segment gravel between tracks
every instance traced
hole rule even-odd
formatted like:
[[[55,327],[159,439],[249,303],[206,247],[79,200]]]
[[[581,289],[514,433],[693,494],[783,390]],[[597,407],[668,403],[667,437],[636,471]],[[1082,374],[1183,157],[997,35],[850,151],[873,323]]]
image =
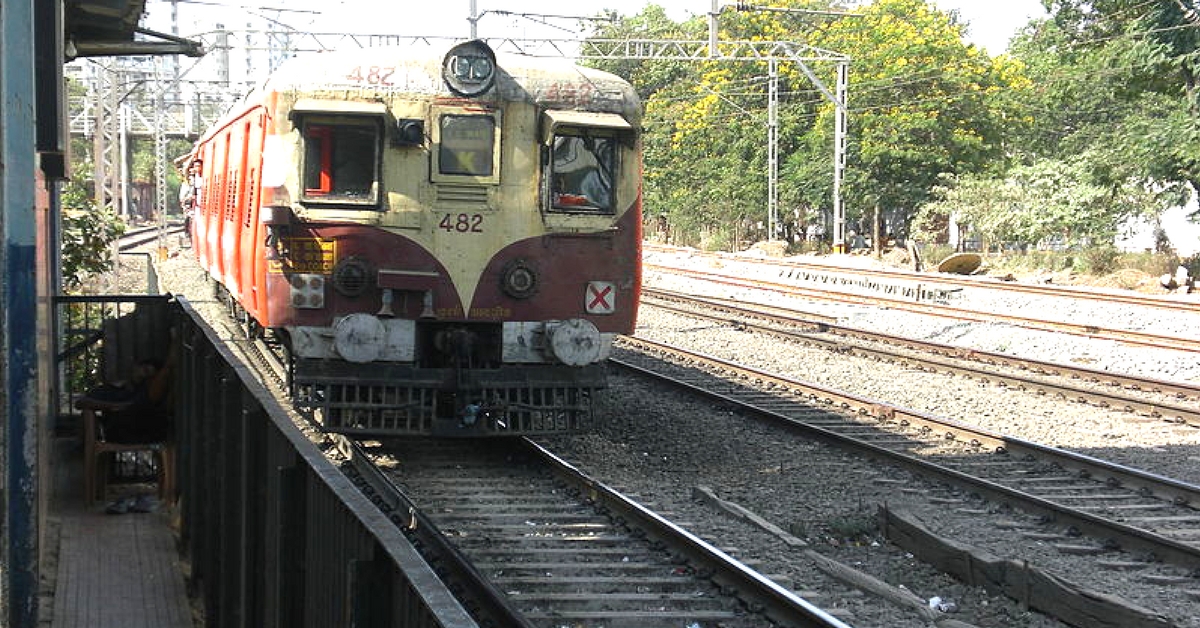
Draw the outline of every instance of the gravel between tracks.
[[[720,495],[760,513],[782,527],[800,531],[815,550],[923,597],[954,598],[961,610],[953,617],[980,626],[1058,627],[1062,624],[929,570],[887,543],[871,543],[870,534],[849,539],[838,531],[870,519],[878,503],[922,508],[926,498],[881,479],[890,471],[849,459],[838,477],[813,477],[804,471],[807,458],[819,455],[809,444],[788,442],[780,434],[676,395],[653,390],[617,376],[602,405],[601,425],[593,435],[554,439],[554,448],[602,481],[636,493],[677,518],[721,538],[721,546],[737,545],[739,557],[763,561],[763,571],[790,575],[795,589],[804,590],[812,567],[771,536],[747,531],[692,499],[692,488],[705,483]],[[1130,422],[1128,415],[993,387],[971,381],[836,355],[666,313],[645,306],[639,317],[639,335],[674,343],[750,365],[832,385],[893,403],[983,426],[999,432],[1067,448],[1193,482],[1200,482],[1200,431],[1156,421]],[[1200,381],[1197,357],[1166,350],[1148,350],[1007,326],[930,321],[924,317],[867,308],[815,304],[801,309],[842,316],[844,324],[881,330],[885,327],[944,342],[1058,361],[1082,361],[1090,366],[1177,380]],[[1095,569],[1094,561],[1065,555],[1015,534],[973,534],[974,518],[948,510],[925,522],[942,534],[961,537],[1000,556],[1031,557],[1039,566],[1075,581],[1160,612],[1181,627],[1200,628],[1200,613],[1184,589],[1200,589],[1200,579],[1185,587],[1155,585],[1143,577],[1148,574],[1180,575],[1163,565],[1135,573]],[[203,303],[211,293],[186,251],[158,264],[163,288]],[[913,615],[899,612],[890,617],[857,610],[865,602],[849,593],[832,605],[848,610],[853,626],[923,626]],[[1182,333],[1200,328],[1196,317],[1157,312],[1149,325]],[[648,272],[646,286],[697,292],[694,283]],[[1062,307],[1034,297],[1006,297],[1016,301],[1010,307],[1029,310]],[[1098,319],[1113,307],[1086,313],[1087,321],[1118,328],[1125,323]],[[711,295],[763,301],[725,289],[714,290]],[[953,298],[965,306],[976,296],[964,289]],[[1120,311],[1111,316],[1146,321],[1147,316]],[[752,272],[752,266],[738,266],[737,272]],[[922,483],[905,479],[905,487]],[[1006,516],[1023,521],[1018,512]]]
[[[834,532],[849,521],[869,517],[876,503],[914,507],[933,529],[1005,557],[1024,557],[1054,573],[1161,613],[1180,626],[1200,626],[1197,603],[1185,590],[1200,588],[1200,579],[1178,588],[1152,584],[1148,575],[1180,575],[1170,567],[1131,573],[1097,569],[1093,560],[1069,556],[1015,533],[998,533],[989,525],[979,532],[976,517],[951,509],[937,510],[850,462],[838,477],[812,477],[802,471],[812,451],[688,401],[623,385],[618,379],[609,394],[603,426],[597,434],[561,443],[573,461],[606,481],[646,496],[691,523],[710,520],[708,509],[692,501],[691,489],[705,483],[727,498],[763,514],[778,526],[808,529],[808,539],[818,551],[925,597],[952,597],[961,604],[958,618],[982,626],[1052,626],[1058,623],[956,583],[917,564],[893,547],[840,540]],[[1200,481],[1200,431],[1155,420],[1130,421],[1130,415],[990,386],[972,380],[922,372],[777,341],[768,337],[644,307],[639,316],[638,334],[752,366],[835,387],[1030,440],[1067,448],[1195,483]],[[1025,330],[1007,325],[962,323],[874,308],[814,303],[798,304],[739,289],[701,286],[692,281],[652,271],[645,276],[646,286],[763,303],[798,305],[798,309],[839,316],[842,324],[927,338],[951,344],[1062,362],[1081,362],[1095,369],[1135,373],[1164,379],[1200,381],[1196,356],[1175,351],[1137,348],[1061,334]],[[1074,320],[1118,328],[1140,320],[1146,328],[1184,333],[1200,328],[1195,316],[1078,303],[1065,310],[1060,300],[1027,296],[1004,296],[1012,311],[1066,311]],[[737,539],[741,551],[790,573],[796,552],[770,543]],[[954,295],[956,305],[998,307],[998,297],[966,289]],[[743,276],[762,271],[752,264],[725,260],[722,271]],[[997,510],[995,505],[973,504],[971,509]],[[696,264],[711,265],[711,258],[697,258]],[[711,529],[723,529],[719,518]]]

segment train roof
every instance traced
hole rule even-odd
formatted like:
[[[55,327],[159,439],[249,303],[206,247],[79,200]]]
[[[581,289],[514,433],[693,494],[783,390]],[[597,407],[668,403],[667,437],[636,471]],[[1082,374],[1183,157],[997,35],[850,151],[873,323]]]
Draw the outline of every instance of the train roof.
[[[288,60],[263,83],[263,91],[370,101],[406,95],[431,98],[459,98],[443,81],[442,66],[446,52],[429,45],[411,44],[406,46],[369,48],[300,55]],[[642,113],[640,100],[632,86],[626,80],[607,72],[582,66],[564,58],[542,58],[509,53],[495,54],[497,70],[495,85],[476,99],[491,102],[530,102],[549,109],[566,109],[618,113],[634,126],[639,125]]]

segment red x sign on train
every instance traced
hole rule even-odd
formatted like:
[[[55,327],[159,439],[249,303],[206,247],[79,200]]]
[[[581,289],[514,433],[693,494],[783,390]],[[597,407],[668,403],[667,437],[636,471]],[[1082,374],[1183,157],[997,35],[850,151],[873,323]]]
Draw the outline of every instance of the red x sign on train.
[[[588,285],[585,300],[587,313],[592,314],[612,314],[615,310],[615,287],[613,283],[607,282],[591,281]]]

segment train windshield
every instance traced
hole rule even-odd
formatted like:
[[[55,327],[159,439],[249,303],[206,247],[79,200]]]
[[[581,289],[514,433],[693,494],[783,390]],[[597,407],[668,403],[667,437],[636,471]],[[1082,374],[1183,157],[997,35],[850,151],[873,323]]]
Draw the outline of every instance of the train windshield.
[[[493,149],[495,145],[496,121],[491,115],[443,115],[441,121],[438,167],[440,174],[479,177],[492,177],[494,168]]]
[[[376,119],[335,122],[312,121],[304,125],[304,157],[303,174],[304,200],[345,204],[378,205],[380,127]]]
[[[552,141],[552,157],[549,172],[551,209],[566,212],[614,213],[613,195],[616,151],[615,137],[589,134],[556,134]]]

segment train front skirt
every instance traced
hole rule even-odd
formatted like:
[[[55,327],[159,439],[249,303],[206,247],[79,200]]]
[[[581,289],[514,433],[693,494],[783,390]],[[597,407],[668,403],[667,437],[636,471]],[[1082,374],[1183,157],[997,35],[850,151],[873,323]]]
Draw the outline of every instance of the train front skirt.
[[[296,361],[293,380],[294,401],[298,410],[309,413],[327,431],[360,437],[428,435],[446,437],[519,436],[578,432],[586,428],[593,418],[593,401],[597,392],[607,386],[606,370],[603,362],[582,367],[559,365],[534,365],[494,369],[425,368],[408,365],[375,363],[358,365],[320,360],[301,359]]]

